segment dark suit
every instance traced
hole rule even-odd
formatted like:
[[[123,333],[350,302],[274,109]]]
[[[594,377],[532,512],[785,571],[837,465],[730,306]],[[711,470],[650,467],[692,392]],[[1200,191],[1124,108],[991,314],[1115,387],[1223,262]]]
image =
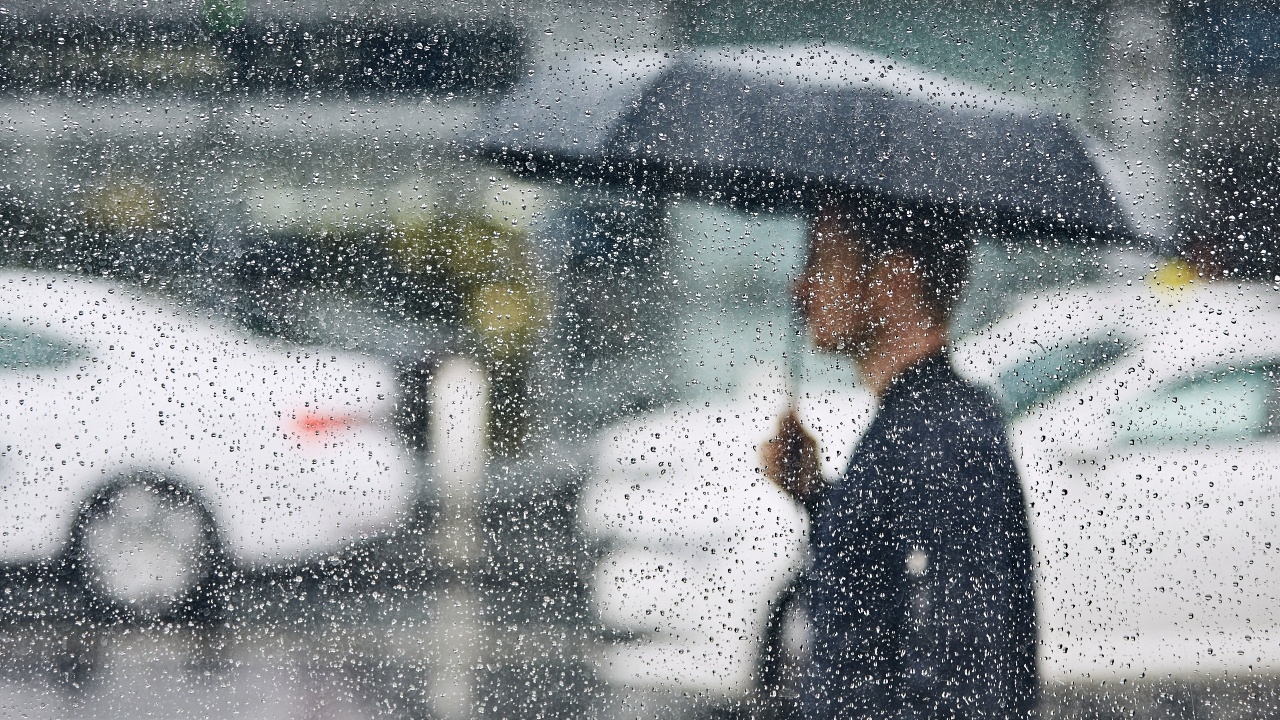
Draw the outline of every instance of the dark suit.
[[[990,396],[956,376],[945,354],[923,360],[896,377],[884,395],[877,415],[855,451],[842,480],[811,501],[813,561],[808,583],[812,625],[813,660],[803,681],[802,705],[809,720],[835,720],[839,718],[1016,719],[1029,717],[1037,699],[1035,625],[1030,544],[1021,485],[1006,442],[1002,417]]]

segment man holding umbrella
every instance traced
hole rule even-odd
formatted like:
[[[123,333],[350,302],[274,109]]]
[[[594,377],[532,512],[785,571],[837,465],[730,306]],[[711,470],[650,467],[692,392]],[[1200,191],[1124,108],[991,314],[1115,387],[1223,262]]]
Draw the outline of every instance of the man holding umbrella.
[[[791,413],[782,419],[779,435],[764,450],[766,474],[810,508],[813,563],[807,582],[811,612],[812,662],[802,681],[802,705],[806,718],[1025,718],[1037,700],[1035,629],[1030,545],[1020,482],[1004,437],[1003,421],[992,398],[955,375],[948,360],[946,324],[967,269],[967,246],[961,233],[949,231],[943,212],[913,211],[890,202],[828,202],[813,219],[806,270],[794,291],[817,347],[851,356],[879,402],[878,412],[838,483],[827,486],[819,470],[816,444]]]
[[[817,448],[792,415],[782,419],[779,436],[765,448],[767,473],[811,509],[813,565],[808,582],[814,650],[803,702],[809,718],[1020,718],[1029,715],[1037,699],[1031,553],[1021,487],[1004,438],[1003,422],[993,400],[955,375],[946,356],[948,316],[966,271],[967,249],[954,217],[988,234],[1132,242],[1141,235],[1099,161],[1099,154],[1071,118],[1007,95],[853,49],[818,44],[777,48],[705,48],[682,53],[592,54],[529,75],[504,98],[468,140],[477,152],[523,174],[600,182],[641,193],[689,195],[769,210],[793,208],[826,196],[814,223],[807,271],[796,292],[818,347],[852,356],[879,401],[878,413],[839,482],[827,487],[818,472]]]

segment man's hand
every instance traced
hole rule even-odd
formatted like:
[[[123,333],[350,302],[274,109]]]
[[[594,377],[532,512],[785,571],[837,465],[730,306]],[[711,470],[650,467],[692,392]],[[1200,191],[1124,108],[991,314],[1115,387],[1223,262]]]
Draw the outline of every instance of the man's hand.
[[[762,449],[762,463],[765,474],[770,480],[803,503],[820,490],[823,482],[818,456],[818,444],[800,423],[793,410],[789,410],[780,420],[778,434],[767,442]]]

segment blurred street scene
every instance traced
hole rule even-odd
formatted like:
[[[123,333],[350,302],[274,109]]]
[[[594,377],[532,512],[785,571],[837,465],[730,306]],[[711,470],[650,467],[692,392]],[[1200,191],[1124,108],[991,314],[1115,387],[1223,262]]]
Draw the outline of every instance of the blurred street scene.
[[[1280,424],[1280,108],[1280,9],[1259,0],[1068,0],[762,4],[746,0],[433,4],[152,0],[141,4],[17,2],[0,8],[0,711],[0,718],[793,718],[807,637],[799,582],[806,564],[806,513],[757,475],[758,449],[788,406],[821,438],[824,474],[837,477],[876,406],[849,364],[807,346],[788,293],[802,265],[809,214],[799,205],[764,207],[676,188],[593,184],[483,157],[467,140],[536,72],[562,73],[614,53],[797,53],[846,46],[1020,103],[1080,134],[1134,233],[1126,243],[976,235],[971,276],[953,321],[955,366],[1002,401],[1028,496],[1037,556],[1044,718],[1224,720],[1280,717]]]

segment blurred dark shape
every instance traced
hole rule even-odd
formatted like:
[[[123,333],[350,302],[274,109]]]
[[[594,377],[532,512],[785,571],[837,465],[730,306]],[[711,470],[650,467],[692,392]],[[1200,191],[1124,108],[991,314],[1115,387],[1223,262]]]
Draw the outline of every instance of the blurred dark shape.
[[[1173,6],[1181,18],[1188,69],[1193,76],[1253,81],[1280,80],[1280,7],[1267,0],[1192,0]]]
[[[112,93],[154,89],[157,84],[184,87],[211,85],[228,70],[224,52],[219,52],[211,36],[193,21],[184,23],[127,16],[105,18],[56,15],[45,13],[31,16],[12,14],[0,17],[0,86],[9,91],[24,92],[51,90]]]
[[[427,450],[430,436],[430,387],[441,358],[429,356],[408,359],[400,363],[397,368],[400,392],[395,410],[394,419],[399,436],[408,448],[415,451]]]
[[[437,94],[503,89],[511,85],[521,70],[526,50],[523,35],[512,25],[496,21],[425,18],[400,21],[381,18],[274,20],[251,16],[236,26],[215,30],[195,17],[185,20],[129,15],[97,17],[47,13],[33,16],[0,15],[0,87],[11,92],[54,91],[109,94],[129,92],[197,91],[271,93],[318,90],[343,91],[414,91]],[[214,23],[219,29],[231,23]]]
[[[380,19],[356,18],[315,22],[250,21],[220,38],[229,50],[234,72],[246,87],[263,91],[322,88],[357,90],[419,90],[435,93],[444,93],[506,88],[514,82],[523,64],[523,40],[516,28],[492,21],[430,20],[403,23]]]
[[[235,312],[248,327],[264,334],[288,337],[298,341],[317,341],[287,313],[304,313],[307,298],[323,292],[371,304],[383,314],[409,322],[455,323],[460,310],[462,291],[452,277],[441,271],[416,271],[401,264],[395,250],[396,232],[384,227],[336,230],[316,230],[246,231],[236,241],[238,245],[220,270],[236,291]]]
[[[1181,225],[1179,248],[1182,255],[1204,278],[1228,278],[1273,281],[1280,273],[1280,216],[1280,116],[1273,100],[1280,81],[1280,7],[1264,0],[1195,0],[1173,7],[1183,40],[1185,77],[1189,116],[1182,136],[1175,141],[1194,172],[1186,178],[1185,211]]]
[[[297,297],[299,290],[313,286],[323,271],[322,249],[318,237],[288,234],[270,234],[247,242],[244,250],[234,261],[230,274],[235,290],[235,314],[244,325],[259,334],[283,337],[298,341],[308,340],[300,329],[301,315],[307,311],[301,297]]]
[[[1274,98],[1280,83],[1280,7],[1261,0],[1198,0],[1176,8],[1184,39],[1186,80],[1189,115],[1182,137],[1175,140],[1193,172],[1186,180],[1185,211],[1180,232],[1180,252],[1205,278],[1228,278],[1271,281],[1280,275],[1280,118]]]
[[[16,194],[7,193],[0,197],[0,262],[7,264],[19,264],[35,251],[38,246],[43,244],[38,231],[44,228],[48,221],[38,205]]]
[[[1189,224],[1184,230],[1183,255],[1205,276],[1271,281],[1280,275],[1280,151],[1277,145],[1277,131],[1273,117],[1266,127],[1254,127],[1231,142],[1225,141],[1211,143],[1199,163],[1203,171],[1198,190],[1191,203]]]
[[[195,272],[209,263],[209,247],[204,228],[148,194],[144,186],[131,186],[125,189],[125,197],[109,192],[98,193],[70,211],[58,212],[44,204],[20,193],[0,193],[0,265],[14,265],[134,279],[149,279]],[[159,210],[152,215],[135,212],[139,206]]]

